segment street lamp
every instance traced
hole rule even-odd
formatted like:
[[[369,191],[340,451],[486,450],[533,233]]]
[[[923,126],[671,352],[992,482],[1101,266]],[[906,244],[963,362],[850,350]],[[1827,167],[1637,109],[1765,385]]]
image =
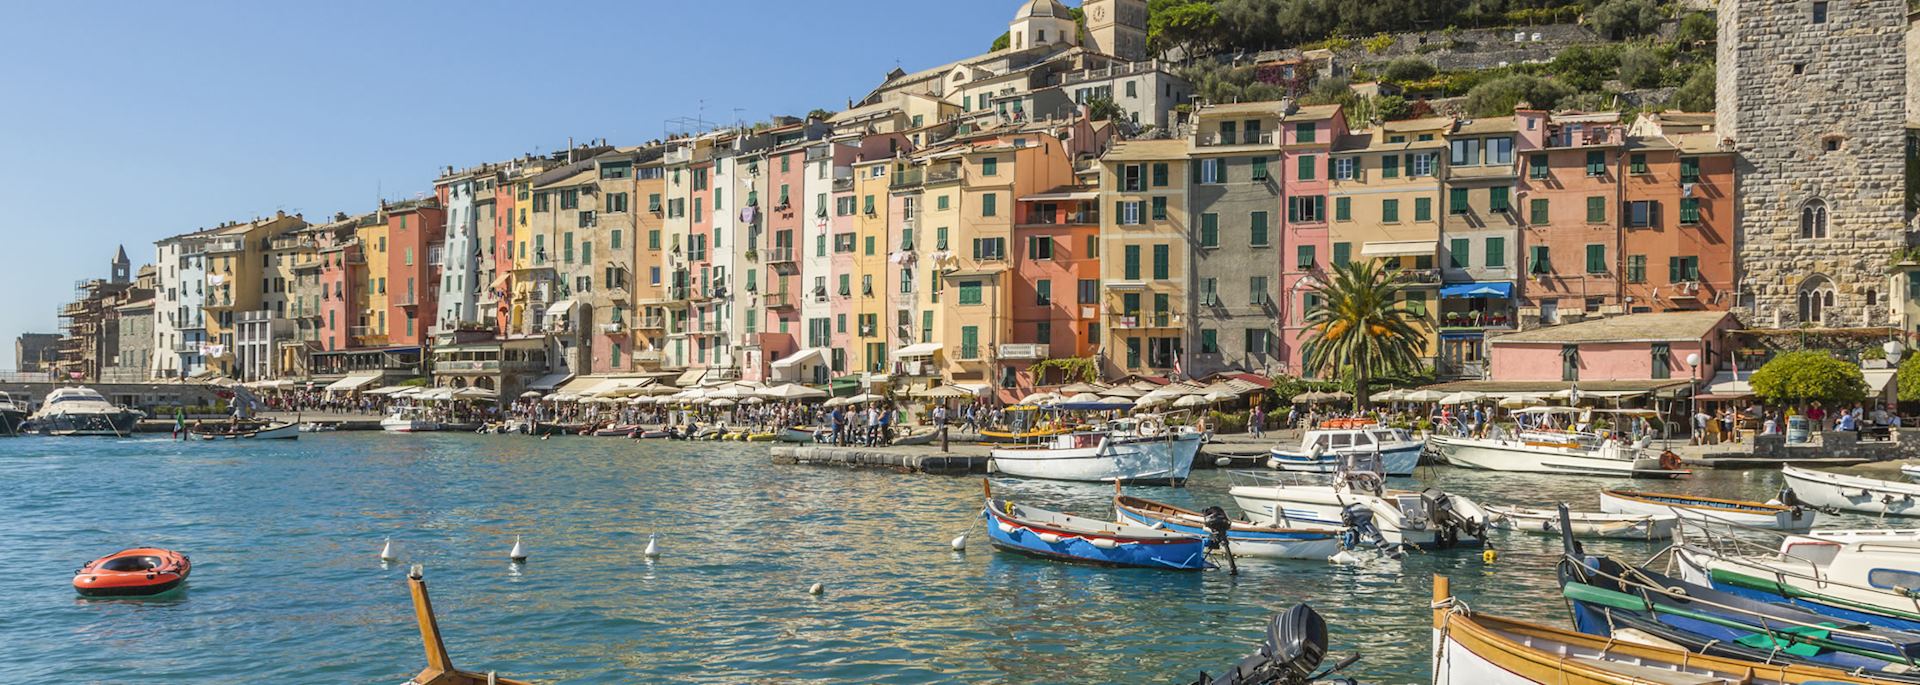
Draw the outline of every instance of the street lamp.
[[[1890,340],[1883,344],[1882,348],[1889,362],[1897,365],[1905,351],[1905,347],[1898,339]]]
[[[1699,353],[1695,352],[1689,354],[1685,360],[1690,369],[1690,390],[1689,394],[1691,411],[1687,417],[1687,424],[1690,428],[1695,426],[1696,417],[1699,413],[1698,401],[1699,389],[1699,366],[1701,362],[1701,357]],[[1698,443],[1702,435],[1694,434],[1691,442]]]

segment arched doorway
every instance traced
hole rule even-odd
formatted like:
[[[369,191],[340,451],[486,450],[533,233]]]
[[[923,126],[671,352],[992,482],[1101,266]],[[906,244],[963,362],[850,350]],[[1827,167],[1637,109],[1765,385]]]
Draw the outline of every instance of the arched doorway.
[[[1825,326],[1827,319],[1835,305],[1835,289],[1831,281],[1823,276],[1813,276],[1801,284],[1797,298],[1798,322]]]

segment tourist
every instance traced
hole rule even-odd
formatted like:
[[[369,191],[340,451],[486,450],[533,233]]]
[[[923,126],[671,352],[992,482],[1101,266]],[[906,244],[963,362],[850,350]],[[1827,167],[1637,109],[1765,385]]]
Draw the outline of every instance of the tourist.
[[[1769,413],[1766,416],[1762,426],[1762,435],[1776,435],[1779,431],[1779,425],[1773,414]]]
[[[1706,445],[1710,444],[1710,437],[1708,433],[1708,425],[1711,417],[1703,410],[1697,410],[1695,414],[1692,418],[1693,422],[1693,444],[1698,445]]]
[[[1858,424],[1855,412],[1842,411],[1840,414],[1836,424],[1836,430],[1841,431],[1850,431],[1858,433]]]
[[[1250,413],[1248,427],[1249,431],[1253,437],[1258,438],[1264,437],[1264,425],[1266,417],[1264,407],[1260,405],[1255,405]]]

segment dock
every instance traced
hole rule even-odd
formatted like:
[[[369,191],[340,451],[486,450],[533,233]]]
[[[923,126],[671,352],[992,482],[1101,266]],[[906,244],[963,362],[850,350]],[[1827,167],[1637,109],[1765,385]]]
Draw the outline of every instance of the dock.
[[[942,453],[937,446],[899,446],[871,447],[792,444],[779,444],[771,448],[771,459],[773,464],[828,466],[889,470],[904,473],[919,473],[939,475],[987,474],[988,449],[977,445],[952,445],[950,452]]]

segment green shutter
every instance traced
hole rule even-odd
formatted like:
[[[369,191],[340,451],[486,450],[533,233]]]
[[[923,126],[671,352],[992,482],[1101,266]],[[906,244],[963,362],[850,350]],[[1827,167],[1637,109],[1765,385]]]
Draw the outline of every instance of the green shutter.
[[[1549,174],[1549,166],[1548,155],[1541,153],[1530,155],[1529,161],[1529,178],[1535,180],[1542,180],[1548,178]]]
[[[1351,221],[1351,197],[1335,197],[1335,221]]]
[[[1206,213],[1201,215],[1200,236],[1200,246],[1209,248],[1218,246],[1218,215],[1213,213]]]
[[[1550,223],[1549,200],[1545,198],[1532,198],[1530,201],[1530,213],[1529,222],[1536,226],[1544,226]]]
[[[1256,246],[1265,246],[1269,244],[1268,233],[1268,213],[1264,211],[1256,211],[1251,214],[1251,245]]]
[[[1505,268],[1505,254],[1504,245],[1505,241],[1503,236],[1493,236],[1486,238],[1485,247],[1484,264],[1486,268]]]
[[[1587,215],[1586,220],[1590,223],[1602,223],[1606,221],[1606,198],[1602,196],[1587,197]]]
[[[1316,157],[1311,155],[1303,155],[1297,159],[1297,178],[1302,181],[1315,180],[1316,174]]]
[[[1383,199],[1381,207],[1381,220],[1385,223],[1395,223],[1399,221],[1399,201],[1396,199]]]
[[[1170,268],[1170,247],[1165,244],[1158,244],[1153,246],[1153,277],[1157,280],[1165,280],[1169,278]]]
[[[1338,267],[1346,265],[1349,261],[1351,247],[1351,243],[1347,242],[1336,242],[1332,244],[1332,259],[1331,266]]]
[[[1586,245],[1586,269],[1588,274],[1601,274],[1607,272],[1606,249],[1604,245],[1596,244]]]
[[[1300,270],[1306,270],[1310,269],[1314,266],[1315,256],[1315,246],[1310,244],[1298,245],[1296,249],[1296,267]],[[1915,279],[1916,283],[1920,283],[1920,279]]]
[[[1465,214],[1471,211],[1469,200],[1469,193],[1468,189],[1462,188],[1454,188],[1449,190],[1449,211],[1453,214]]]
[[[1449,259],[1451,268],[1460,269],[1467,269],[1470,265],[1469,253],[1470,249],[1470,240],[1466,238],[1454,238],[1449,241]]]
[[[1152,219],[1158,221],[1163,221],[1168,218],[1167,211],[1167,197],[1152,197],[1151,204]]]
[[[1699,199],[1695,198],[1682,198],[1680,201],[1680,223],[1689,225],[1700,223]]]
[[[1123,279],[1132,281],[1140,279],[1140,245],[1125,245],[1124,250],[1124,258],[1123,262],[1124,274]]]
[[[1505,186],[1489,187],[1489,211],[1496,213],[1504,213],[1510,210],[1510,201],[1509,188]]]
[[[986,217],[992,217],[997,215],[997,195],[994,193],[985,193],[982,197],[982,211],[981,216]]]
[[[1428,197],[1416,197],[1414,203],[1415,214],[1414,219],[1417,222],[1428,222],[1432,221],[1432,198]]]
[[[1399,178],[1399,155],[1384,155],[1381,159],[1381,176],[1386,179]]]

